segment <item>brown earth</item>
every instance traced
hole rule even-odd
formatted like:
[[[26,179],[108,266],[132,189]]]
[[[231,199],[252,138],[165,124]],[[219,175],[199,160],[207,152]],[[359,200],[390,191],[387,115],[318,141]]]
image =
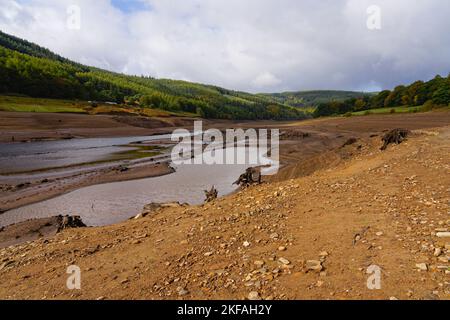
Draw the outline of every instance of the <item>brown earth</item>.
[[[32,141],[65,139],[78,137],[83,138],[110,137],[143,136],[170,133],[177,128],[183,127],[190,130],[193,126],[193,122],[200,119],[196,118],[178,117],[153,117],[149,118],[136,116],[98,115],[55,113],[0,112],[0,142],[23,142]],[[205,127],[228,128],[231,126],[246,126],[253,127],[257,123],[257,127],[269,125],[275,123],[270,121],[239,121],[203,120]]]
[[[150,213],[145,217],[106,227],[66,230],[49,239],[44,239],[0,250],[0,299],[245,299],[249,297],[268,299],[450,299],[449,262],[450,238],[443,237],[450,229],[450,162],[450,129],[447,112],[437,116],[432,114],[414,115],[322,120],[292,125],[297,130],[305,130],[305,126],[315,126],[316,132],[339,129],[350,135],[361,134],[356,143],[336,147],[336,161],[325,161],[308,176],[302,176],[299,168],[294,169],[279,182],[275,181],[250,188],[202,206],[169,206]],[[405,143],[388,147],[387,151],[381,152],[381,137],[370,135],[399,125],[416,131]],[[81,290],[67,290],[67,266],[75,264],[81,268]],[[381,267],[381,290],[367,289],[367,268],[372,265]],[[288,166],[296,163],[294,156]]]
[[[171,128],[176,127],[179,122],[192,122],[194,119],[182,118],[152,118],[146,122],[148,127],[129,125],[128,117],[124,117],[108,115],[94,115],[50,113],[0,112],[0,142],[48,140],[59,139],[64,139],[76,137],[110,137],[133,136],[143,136],[171,132]],[[126,120],[117,121],[124,118]]]

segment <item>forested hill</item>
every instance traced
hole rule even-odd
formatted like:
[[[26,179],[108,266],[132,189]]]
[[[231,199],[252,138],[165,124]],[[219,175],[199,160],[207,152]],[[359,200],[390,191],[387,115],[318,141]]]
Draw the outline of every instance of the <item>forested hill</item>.
[[[450,73],[446,78],[439,75],[428,81],[417,81],[409,85],[400,85],[392,90],[385,90],[373,95],[367,95],[361,98],[354,97],[343,101],[332,101],[320,103],[317,107],[314,113],[315,117],[343,114],[351,115],[351,113],[365,111],[368,113],[372,110],[386,109],[393,113],[400,107],[409,111],[413,112],[419,108],[425,111],[437,108],[441,108],[450,106]]]
[[[322,103],[326,103],[332,101],[343,101],[354,98],[358,99],[367,96],[374,95],[371,93],[348,91],[328,90],[313,90],[311,91],[285,92],[281,93],[261,94],[261,96],[265,96],[274,99],[279,103],[285,104],[296,107],[300,108],[307,107],[315,107]]]
[[[73,62],[54,53],[47,49],[39,46],[30,42],[5,33],[0,30],[0,46],[16,51],[36,57],[45,58],[58,61],[70,63],[81,66],[82,65]]]
[[[272,119],[276,120],[293,119],[301,119],[307,117],[302,111],[268,96],[257,95],[225,89],[219,87],[182,81],[161,79],[125,75],[87,66],[71,61],[37,45],[10,35],[0,32],[0,94],[20,94],[32,97],[72,99],[115,102],[132,106],[136,106],[167,110],[174,112],[184,112],[195,113],[206,118],[237,119]]]

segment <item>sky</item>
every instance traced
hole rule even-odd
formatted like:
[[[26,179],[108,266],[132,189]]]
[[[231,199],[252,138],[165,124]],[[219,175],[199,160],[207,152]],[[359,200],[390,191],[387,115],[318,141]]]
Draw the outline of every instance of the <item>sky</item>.
[[[0,0],[0,30],[39,44],[61,55],[81,63],[128,74],[185,80],[221,86],[230,89],[252,92],[271,92],[324,89],[376,91],[431,78],[438,74],[446,76],[450,73],[450,1],[444,0],[192,0]]]

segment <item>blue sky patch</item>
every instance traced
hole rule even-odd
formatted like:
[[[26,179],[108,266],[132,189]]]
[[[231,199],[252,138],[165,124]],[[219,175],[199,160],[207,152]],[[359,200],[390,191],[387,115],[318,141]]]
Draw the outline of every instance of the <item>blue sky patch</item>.
[[[126,13],[130,13],[138,11],[148,10],[150,9],[150,5],[144,1],[142,0],[111,0],[112,5],[117,8]]]

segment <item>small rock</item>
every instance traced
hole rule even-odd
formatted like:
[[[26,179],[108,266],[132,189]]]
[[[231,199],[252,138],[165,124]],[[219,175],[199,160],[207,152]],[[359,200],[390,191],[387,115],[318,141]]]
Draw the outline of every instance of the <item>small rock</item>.
[[[288,249],[284,246],[280,246],[279,248],[278,246],[278,251],[285,251]]]
[[[383,232],[379,231],[381,232],[377,232],[376,235],[377,236],[382,236],[383,234]]]
[[[306,268],[309,270],[317,271],[318,272],[322,271],[323,267],[321,262],[317,260],[308,260],[306,263]]]
[[[208,257],[213,255],[213,252],[208,252],[204,253],[204,256]]]
[[[450,237],[450,232],[439,232],[435,235],[440,238],[445,238]]]
[[[428,267],[426,263],[418,263],[420,264],[416,264],[416,266],[419,270],[424,271],[428,271]]]
[[[397,298],[392,296],[393,297],[391,297],[388,299],[392,301],[396,301],[399,299]]]
[[[320,253],[319,256],[320,257],[326,257],[330,254],[326,251],[324,251]]]
[[[189,292],[189,291],[182,287],[177,287],[177,292],[179,296],[183,296],[188,294]]]
[[[5,262],[0,266],[0,270],[2,270],[10,265],[14,263],[14,261],[7,261]]]
[[[263,261],[258,260],[254,262],[255,265],[259,267],[261,267],[265,264],[264,261]]]
[[[247,241],[246,240],[243,244],[244,247],[249,247],[250,245],[251,244]]]
[[[285,258],[281,257],[277,260],[282,264],[285,265],[289,265],[290,263],[290,261]]]
[[[435,248],[434,252],[434,256],[437,257],[439,257],[442,253],[442,249],[440,248]]]
[[[248,299],[251,300],[255,301],[256,300],[261,300],[261,299],[258,292],[254,291],[250,292],[248,295]]]

